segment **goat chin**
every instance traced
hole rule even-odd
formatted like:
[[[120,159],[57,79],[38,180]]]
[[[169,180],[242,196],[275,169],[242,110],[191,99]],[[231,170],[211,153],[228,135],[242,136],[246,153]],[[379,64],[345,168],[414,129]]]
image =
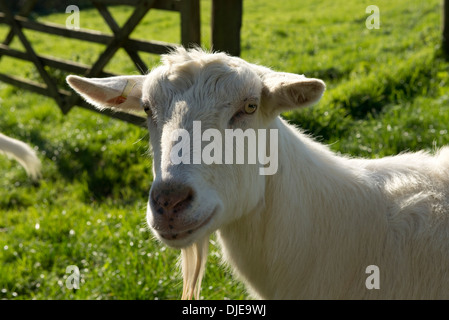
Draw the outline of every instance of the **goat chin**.
[[[205,266],[208,254],[209,237],[205,237],[190,246],[181,250],[183,282],[183,287],[182,300],[190,300],[194,297],[197,301],[200,297],[201,283],[205,268]]]

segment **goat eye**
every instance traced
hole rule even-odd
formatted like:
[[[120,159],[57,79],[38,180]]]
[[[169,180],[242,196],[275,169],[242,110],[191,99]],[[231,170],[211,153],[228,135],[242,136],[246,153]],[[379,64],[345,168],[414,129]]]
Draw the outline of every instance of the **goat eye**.
[[[251,114],[255,112],[257,108],[257,104],[253,103],[246,103],[244,109],[244,110],[246,114]]]
[[[141,105],[141,106],[149,118],[150,117],[152,116],[150,105],[149,103],[144,103],[142,104]]]

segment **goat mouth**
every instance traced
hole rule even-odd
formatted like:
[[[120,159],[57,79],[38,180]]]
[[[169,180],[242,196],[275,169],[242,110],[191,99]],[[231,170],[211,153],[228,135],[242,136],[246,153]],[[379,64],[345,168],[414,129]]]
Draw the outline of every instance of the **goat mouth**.
[[[197,231],[205,226],[211,221],[214,216],[216,212],[216,208],[212,213],[196,225],[189,229],[185,231],[181,231],[179,232],[175,230],[171,230],[170,232],[161,232],[159,231],[158,233],[163,239],[173,241],[182,240],[188,237]]]

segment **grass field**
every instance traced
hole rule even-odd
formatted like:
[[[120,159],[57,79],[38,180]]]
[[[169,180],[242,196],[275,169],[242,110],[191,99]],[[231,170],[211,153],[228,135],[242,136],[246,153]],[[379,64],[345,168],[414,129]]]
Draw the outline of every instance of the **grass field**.
[[[39,186],[33,185],[17,163],[4,157],[0,158],[0,298],[13,299],[179,299],[183,282],[177,268],[179,251],[161,246],[153,239],[145,224],[146,199],[152,180],[146,130],[77,107],[64,117],[52,100],[0,83],[0,132],[27,142],[35,147],[43,164],[43,178]],[[312,0],[295,1],[245,0],[242,33],[242,58],[276,69],[323,79],[327,84],[327,90],[321,102],[312,108],[288,112],[283,115],[338,152],[351,155],[372,158],[421,149],[434,150],[449,142],[449,64],[440,53],[440,0],[361,1],[355,0],[316,1]],[[202,294],[207,299],[247,299],[243,285],[233,279],[228,269],[221,264],[219,249],[212,236],[208,263]],[[26,31],[37,52],[91,64],[104,47]],[[171,42],[180,42],[179,15],[152,10],[133,34],[134,38],[149,38]],[[1,72],[41,81],[32,65],[2,56],[0,63]],[[138,74],[125,52],[119,52],[107,67],[108,72]],[[93,10],[82,10],[81,27],[110,32],[101,17]],[[365,8],[372,3],[380,8],[380,29],[367,30]],[[202,5],[202,42],[209,48],[210,1],[203,0]],[[77,265],[81,274],[80,290],[66,289],[66,267]],[[131,8],[120,6],[111,8],[113,15],[122,24],[130,14]],[[67,14],[60,13],[35,18],[64,24]],[[142,55],[151,67],[158,63],[158,56]],[[0,40],[9,30],[0,26]],[[16,39],[11,47],[23,49]],[[65,75],[50,70],[60,80]]]

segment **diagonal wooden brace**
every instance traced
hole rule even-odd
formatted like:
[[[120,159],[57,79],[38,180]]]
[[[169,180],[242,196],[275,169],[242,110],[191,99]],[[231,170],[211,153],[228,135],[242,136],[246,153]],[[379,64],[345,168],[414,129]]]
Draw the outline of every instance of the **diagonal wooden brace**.
[[[120,30],[119,26],[108,10],[106,6],[101,3],[94,1],[93,3],[99,12],[103,17],[103,18],[108,25],[112,32],[117,35]],[[148,68],[144,61],[140,57],[137,51],[129,49],[124,43],[124,48],[127,53],[132,60],[139,71],[143,74],[147,73]]]
[[[35,5],[37,1],[38,0],[30,0],[25,3],[25,4],[20,10],[18,14],[20,16],[27,17]],[[13,30],[11,28],[5,39],[3,42],[4,45],[9,45],[13,39],[15,34]],[[1,0],[3,1],[5,0]]]

